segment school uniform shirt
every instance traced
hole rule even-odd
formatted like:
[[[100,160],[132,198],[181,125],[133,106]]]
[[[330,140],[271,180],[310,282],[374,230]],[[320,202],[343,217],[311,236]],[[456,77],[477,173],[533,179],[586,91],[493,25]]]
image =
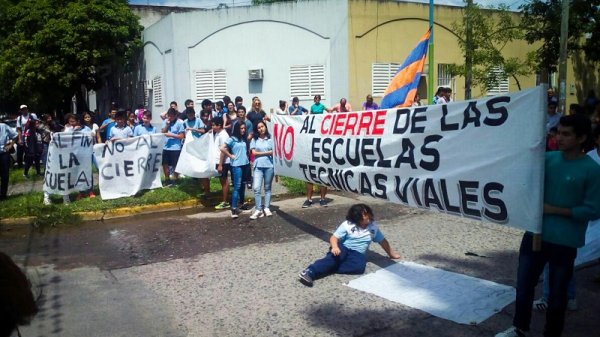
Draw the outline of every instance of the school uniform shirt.
[[[118,138],[119,139],[128,138],[133,136],[133,132],[130,126],[119,127],[115,125],[113,128],[111,128],[110,134],[108,139]]]
[[[13,129],[6,124],[4,123],[0,123],[0,154],[5,153],[4,147],[9,141],[15,139],[18,135]]]
[[[336,230],[333,235],[347,248],[365,254],[371,242],[375,242],[379,243],[384,240],[384,236],[375,223],[371,222],[364,228],[362,228],[356,224],[345,220]]]
[[[245,165],[249,164],[249,160],[247,152],[246,142],[242,139],[239,139],[235,137],[230,137],[226,143],[229,149],[230,153],[236,157],[233,159],[231,159],[231,166],[236,167]]]
[[[200,119],[196,118],[193,120],[189,120],[184,121],[184,124],[185,128],[189,128],[198,129],[206,128],[205,124],[200,120]],[[196,131],[192,131],[192,135],[196,138],[201,138],[202,134]]]
[[[260,138],[252,139],[250,145],[250,150],[254,149],[258,152],[265,152],[273,150],[273,142],[271,138]],[[270,156],[261,156],[255,157],[254,162],[254,167],[263,168],[272,168],[274,167],[273,163],[273,159],[272,155]]]
[[[138,124],[135,128],[133,132],[133,136],[135,137],[149,134],[153,134],[157,133],[156,129],[157,128],[152,125],[151,124],[147,126],[143,124]]]
[[[182,141],[179,139],[168,137],[167,136],[163,149],[170,151],[180,151],[182,148]],[[185,134],[185,128],[184,123],[181,119],[177,119],[169,125],[167,132],[173,134]],[[162,126],[163,130],[165,128],[167,120],[164,120]]]
[[[222,145],[226,144],[229,139],[230,138],[228,134],[225,130],[222,130],[218,133],[213,133],[214,141],[214,143],[217,149],[215,152],[215,163],[218,164],[220,160],[221,153],[222,153],[220,149]],[[223,164],[230,164],[230,158],[226,155]]]

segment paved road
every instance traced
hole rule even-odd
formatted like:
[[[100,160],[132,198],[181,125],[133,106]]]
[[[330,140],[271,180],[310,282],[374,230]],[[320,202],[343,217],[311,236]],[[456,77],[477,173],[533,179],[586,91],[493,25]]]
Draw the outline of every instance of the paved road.
[[[276,200],[274,217],[251,221],[245,215],[234,221],[224,212],[163,214],[102,223],[89,223],[40,232],[26,228],[0,232],[0,250],[7,252],[27,268],[41,297],[42,310],[29,327],[22,329],[23,336],[424,336],[490,336],[511,324],[513,304],[477,326],[460,325],[396,303],[349,288],[343,285],[358,276],[334,275],[317,281],[314,287],[306,288],[296,280],[297,273],[327,250],[326,240],[343,217],[349,205],[358,199],[332,195],[333,203],[327,208],[300,209],[302,199]],[[380,226],[393,246],[398,249],[406,260],[514,286],[517,251],[521,233],[513,229],[361,199],[373,205]],[[600,285],[592,283],[592,276],[600,272],[600,267],[596,265],[577,272],[579,311],[569,313],[565,336],[584,337],[597,335],[600,325],[596,315],[600,310]],[[368,257],[367,274],[392,263],[378,245],[373,245]],[[543,316],[537,312],[534,316],[534,335],[541,336]],[[468,251],[480,256],[465,255]]]

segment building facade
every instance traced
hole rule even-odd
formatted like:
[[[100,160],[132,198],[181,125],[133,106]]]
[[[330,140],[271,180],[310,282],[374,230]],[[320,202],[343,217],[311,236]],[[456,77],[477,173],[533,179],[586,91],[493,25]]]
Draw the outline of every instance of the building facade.
[[[309,107],[315,94],[322,94],[325,105],[331,106],[344,97],[358,110],[367,94],[373,94],[377,102],[396,70],[428,28],[429,6],[425,4],[405,1],[347,0],[306,0],[265,5],[189,11],[169,14],[144,30],[144,69],[149,109],[163,112],[173,100],[180,104],[189,97],[197,103],[204,99],[219,100],[225,95],[242,96],[247,105],[252,96],[260,96],[265,111],[276,109],[279,101],[299,97],[302,105]],[[434,73],[434,87],[448,86],[453,89],[455,101],[464,99],[464,78],[454,76],[448,72],[448,64],[462,64],[464,58],[458,44],[459,38],[451,28],[453,22],[462,21],[464,10],[460,7],[437,5],[434,11],[435,67],[424,71]],[[508,79],[485,93],[477,87],[472,87],[472,97],[518,91],[517,80],[523,90],[537,85],[539,80],[535,74]],[[584,83],[573,70],[573,59],[569,71],[567,101],[571,103],[582,99],[591,83]],[[535,48],[524,41],[516,41],[503,48],[504,57],[523,58]],[[424,75],[418,90],[422,98],[427,99],[427,79]]]

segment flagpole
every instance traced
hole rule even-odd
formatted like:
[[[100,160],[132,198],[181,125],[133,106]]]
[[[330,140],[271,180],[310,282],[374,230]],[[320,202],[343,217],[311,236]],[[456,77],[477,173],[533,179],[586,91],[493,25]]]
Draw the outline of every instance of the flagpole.
[[[427,94],[429,105],[433,104],[434,88],[434,41],[434,27],[433,18],[434,14],[433,10],[434,6],[434,0],[429,0],[429,24],[431,32],[429,40],[428,57],[428,90]]]

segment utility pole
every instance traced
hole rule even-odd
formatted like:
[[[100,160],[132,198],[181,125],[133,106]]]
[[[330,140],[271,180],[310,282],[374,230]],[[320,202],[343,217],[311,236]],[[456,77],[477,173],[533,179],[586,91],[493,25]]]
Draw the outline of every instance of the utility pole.
[[[569,11],[569,0],[562,0],[561,30],[560,41],[559,68],[559,86],[558,90],[559,106],[559,111],[564,114],[566,111],[566,85],[567,47],[568,33]]]
[[[433,80],[434,82],[434,0],[429,0],[429,26],[431,30],[429,41],[428,56],[428,90],[427,94],[428,98],[428,103],[430,106],[433,102],[434,90]]]
[[[466,45],[465,52],[465,91],[464,96],[465,100],[471,99],[472,74],[473,58],[473,52],[472,31],[471,18],[473,7],[473,0],[467,0],[466,2],[467,4],[465,10],[466,14],[464,19],[465,21],[465,31],[466,37],[465,41]]]

